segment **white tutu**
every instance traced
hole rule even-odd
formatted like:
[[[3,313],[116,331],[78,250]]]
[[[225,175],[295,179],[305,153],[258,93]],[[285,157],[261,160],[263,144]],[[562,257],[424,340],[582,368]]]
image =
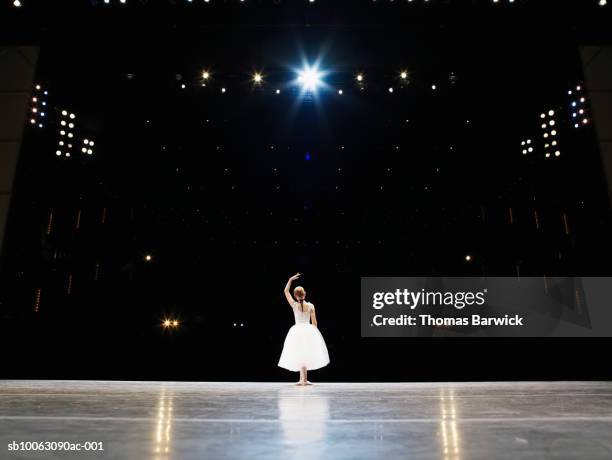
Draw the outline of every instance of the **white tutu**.
[[[296,311],[296,306],[293,307],[296,317],[297,323],[290,328],[285,340],[278,366],[291,371],[299,372],[303,366],[308,370],[314,370],[319,369],[327,365],[330,361],[328,351],[323,337],[318,328],[303,320],[309,315],[310,308],[307,312]]]

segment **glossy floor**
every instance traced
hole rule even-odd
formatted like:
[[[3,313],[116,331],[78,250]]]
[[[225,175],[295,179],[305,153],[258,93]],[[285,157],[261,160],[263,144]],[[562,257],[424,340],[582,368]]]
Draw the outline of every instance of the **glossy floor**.
[[[310,387],[295,387],[289,384],[62,381],[0,381],[0,458],[223,459],[370,459],[374,458],[489,459],[509,458],[534,459],[553,458],[612,459],[612,383],[568,383],[320,384]],[[104,453],[8,452],[8,444],[14,441],[103,441]]]

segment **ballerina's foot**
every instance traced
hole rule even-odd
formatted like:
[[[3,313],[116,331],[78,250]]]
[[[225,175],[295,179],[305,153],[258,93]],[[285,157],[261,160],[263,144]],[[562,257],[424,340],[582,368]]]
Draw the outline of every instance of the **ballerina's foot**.
[[[296,386],[303,386],[306,384],[302,381],[298,381],[295,385]]]
[[[309,381],[307,381],[302,384],[306,386],[314,385]]]

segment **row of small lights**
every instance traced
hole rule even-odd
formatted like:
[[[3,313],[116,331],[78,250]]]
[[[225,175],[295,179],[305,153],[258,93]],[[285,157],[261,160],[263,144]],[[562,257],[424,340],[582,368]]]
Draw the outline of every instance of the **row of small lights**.
[[[62,110],[60,113],[61,116],[60,121],[60,127],[59,134],[60,138],[58,142],[58,150],[56,150],[56,155],[59,156],[71,157],[73,149],[73,144],[74,134],[72,130],[75,128],[75,122],[76,116],[74,113],[70,113],[66,110]]]
[[[298,72],[297,82],[307,91],[313,91],[319,86],[323,84],[323,74],[315,68],[308,67],[303,70]],[[261,87],[265,84],[265,76],[260,72],[256,72],[251,75],[250,80],[254,86]],[[358,73],[354,78],[358,88],[365,91],[366,85],[366,79],[364,73]],[[207,87],[212,78],[212,73],[206,69],[201,75],[201,87]],[[404,85],[410,82],[409,73],[404,70],[399,72],[398,77],[402,85]],[[228,93],[228,88],[223,85],[219,91],[223,94]],[[391,86],[386,89],[391,94],[395,93],[396,88]],[[337,89],[337,95],[344,95],[344,89]],[[432,83],[431,90],[436,92],[438,85]],[[187,89],[187,84],[181,82],[180,89]],[[275,94],[281,94],[281,88],[275,88]],[[451,80],[454,81],[455,76],[451,73]]]
[[[492,3],[495,4],[506,3],[511,4],[515,3],[515,0],[504,0],[506,1],[498,0],[492,0]],[[24,3],[20,0],[13,0],[12,3],[14,7],[20,8]],[[598,6],[607,6],[607,0],[597,0]],[[119,3],[124,5],[127,4],[127,0],[118,0],[118,4]],[[103,0],[103,3],[107,5],[111,4],[111,0]],[[202,0],[205,4],[212,3],[212,0]],[[307,3],[315,3],[315,0],[306,0]],[[413,3],[415,0],[406,0],[407,3]],[[246,0],[239,0],[239,3],[246,3]],[[186,0],[187,3],[193,3],[193,0]],[[429,3],[431,0],[423,0],[424,3]],[[373,3],[376,3],[376,0],[372,0]],[[393,4],[393,0],[389,1]]]
[[[515,3],[515,0],[504,0],[506,1],[498,0],[492,0],[492,3],[495,4],[506,3],[511,4]],[[12,2],[13,6],[18,8],[22,6],[23,4],[21,0],[13,0]],[[597,0],[598,6],[607,6],[607,0]],[[111,0],[103,0],[103,3],[107,5],[111,4]],[[127,0],[118,0],[118,3],[123,4],[127,4]],[[201,0],[205,3],[212,3],[212,0]],[[315,0],[306,0],[307,3],[315,3]],[[407,3],[413,3],[415,0],[406,0]],[[246,0],[239,0],[239,3],[246,3]],[[193,0],[186,0],[187,3],[193,3]],[[423,0],[424,3],[429,3],[431,0]],[[372,0],[373,3],[376,3],[376,0]],[[389,1],[393,4],[393,0]]]
[[[40,129],[44,126],[43,122],[46,115],[46,110],[47,102],[44,97],[48,96],[48,91],[44,90],[41,85],[36,85],[35,88],[34,94],[31,99],[30,112],[30,121],[29,119],[31,125],[37,125]]]
[[[550,148],[556,149],[554,153],[555,157],[561,157],[561,152],[558,148],[558,141],[556,137],[558,133],[555,127],[557,123],[555,117],[556,114],[554,110],[550,110],[546,113],[542,113],[540,116],[542,123],[541,128],[544,130],[543,137],[545,140],[545,146],[544,144],[546,150],[545,155],[546,158],[551,158],[551,153],[547,150]]]
[[[583,90],[581,86],[577,86],[574,93],[573,89],[568,91],[568,95],[571,96],[573,100],[570,103],[570,109],[572,113],[572,118],[574,121],[574,127],[578,129],[581,125],[585,125],[589,123],[586,106],[586,99],[583,94]]]
[[[180,326],[180,322],[178,321],[179,320],[167,318],[163,320],[161,326],[165,329],[176,329]],[[245,327],[244,323],[233,323],[233,327]]]

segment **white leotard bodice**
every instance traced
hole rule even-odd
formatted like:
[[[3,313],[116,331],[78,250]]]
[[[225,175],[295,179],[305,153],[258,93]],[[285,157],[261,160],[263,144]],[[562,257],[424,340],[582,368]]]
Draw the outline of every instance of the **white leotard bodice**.
[[[301,311],[301,306],[299,302],[295,302],[292,307],[294,314],[296,324],[304,324],[304,323],[308,324],[310,321],[310,312],[313,307],[312,303],[304,302],[304,312]]]

